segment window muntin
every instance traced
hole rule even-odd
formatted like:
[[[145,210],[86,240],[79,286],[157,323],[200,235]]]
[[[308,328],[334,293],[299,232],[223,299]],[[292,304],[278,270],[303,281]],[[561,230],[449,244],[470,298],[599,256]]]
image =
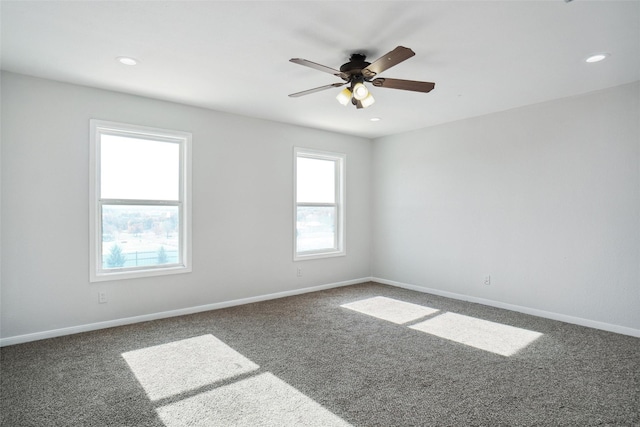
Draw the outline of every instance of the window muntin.
[[[111,280],[187,272],[191,271],[190,255],[190,154],[191,134],[187,133],[95,120],[91,120],[91,164],[93,180],[91,199],[91,281]]]
[[[344,168],[345,156],[341,154],[322,152],[295,148],[295,217],[294,260],[344,255]]]

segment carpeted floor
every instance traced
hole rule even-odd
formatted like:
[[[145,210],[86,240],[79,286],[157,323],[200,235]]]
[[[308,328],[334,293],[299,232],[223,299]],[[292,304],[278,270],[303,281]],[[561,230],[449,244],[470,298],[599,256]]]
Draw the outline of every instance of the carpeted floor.
[[[270,301],[0,348],[0,426],[34,426],[286,426],[291,425],[348,426],[640,426],[640,339],[373,283],[368,283]]]

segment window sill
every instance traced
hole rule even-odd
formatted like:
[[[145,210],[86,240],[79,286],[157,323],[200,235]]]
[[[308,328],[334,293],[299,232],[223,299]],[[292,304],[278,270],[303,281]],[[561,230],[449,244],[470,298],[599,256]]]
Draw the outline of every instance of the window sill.
[[[90,282],[97,282],[121,280],[149,277],[153,277],[176,274],[189,273],[193,270],[190,266],[178,266],[166,268],[130,271],[117,271],[100,274],[92,273],[90,278]]]
[[[317,259],[337,257],[346,256],[346,251],[336,251],[334,252],[311,253],[305,254],[294,254],[294,261],[301,261],[306,260]]]

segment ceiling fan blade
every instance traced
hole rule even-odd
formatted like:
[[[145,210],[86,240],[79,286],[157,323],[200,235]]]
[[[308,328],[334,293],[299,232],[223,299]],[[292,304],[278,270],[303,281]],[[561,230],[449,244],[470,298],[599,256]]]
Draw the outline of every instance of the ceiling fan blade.
[[[370,82],[374,85],[372,86],[380,87],[421,92],[429,92],[434,89],[436,83],[428,82],[416,81],[408,80],[385,78],[378,78]]]
[[[367,78],[371,78],[409,58],[415,55],[415,52],[408,48],[402,46],[398,46],[369,65],[362,70],[362,74]]]
[[[345,82],[343,83],[335,83],[315,88],[295,93],[288,95],[290,97],[298,97],[325,90],[330,88],[339,87],[344,85],[348,83]]]
[[[325,72],[329,73],[341,78],[345,81],[349,79],[348,75],[338,70],[319,64],[300,58],[293,58],[289,60],[291,62]]]

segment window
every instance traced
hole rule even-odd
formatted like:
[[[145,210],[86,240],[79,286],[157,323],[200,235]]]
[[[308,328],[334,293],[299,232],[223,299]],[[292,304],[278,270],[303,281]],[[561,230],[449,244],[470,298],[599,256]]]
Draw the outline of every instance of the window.
[[[190,154],[191,134],[187,133],[95,120],[90,120],[91,135],[90,162],[92,181],[90,196],[90,282],[189,272],[191,268],[191,214],[190,203],[191,159]]]
[[[295,215],[294,260],[335,256],[345,255],[344,240],[345,229],[344,224],[344,183],[345,155],[295,148],[294,172],[295,180]]]

